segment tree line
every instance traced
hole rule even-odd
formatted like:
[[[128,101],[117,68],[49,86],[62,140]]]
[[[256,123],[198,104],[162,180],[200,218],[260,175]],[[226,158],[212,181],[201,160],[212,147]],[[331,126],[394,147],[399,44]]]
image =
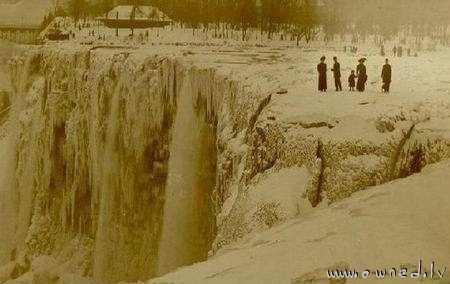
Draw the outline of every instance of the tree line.
[[[68,0],[66,8],[67,13],[76,19],[84,17],[102,15],[117,5],[151,5],[159,8],[172,19],[184,27],[196,29],[201,28],[206,30],[213,29],[218,36],[223,36],[229,30],[240,30],[244,40],[247,30],[256,29],[270,38],[281,33],[280,37],[289,37],[298,41],[303,40],[309,42],[317,33],[319,29],[323,31],[325,40],[332,40],[335,36],[350,33],[363,37],[369,34],[376,34],[388,39],[402,31],[412,35],[420,36],[433,34],[442,35],[446,34],[450,19],[446,14],[450,9],[450,1],[434,0],[297,0]]]
[[[241,30],[244,39],[249,29],[258,29],[263,33],[267,33],[268,37],[272,38],[274,34],[283,31],[295,36],[298,41],[302,39],[310,41],[318,24],[317,17],[317,0],[99,0],[95,1],[81,0],[68,0],[65,6],[68,15],[72,16],[76,21],[81,18],[102,15],[117,5],[149,5],[157,7],[173,20],[185,27],[196,29],[201,28],[206,30],[213,29],[217,35],[224,36],[230,30]]]

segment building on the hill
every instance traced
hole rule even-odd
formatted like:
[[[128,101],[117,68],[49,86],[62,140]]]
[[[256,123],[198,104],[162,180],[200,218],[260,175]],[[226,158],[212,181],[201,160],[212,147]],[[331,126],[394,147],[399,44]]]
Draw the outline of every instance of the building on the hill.
[[[107,27],[112,28],[125,28],[129,29],[132,28],[137,29],[142,28],[163,27],[168,25],[173,21],[168,17],[161,11],[157,8],[152,6],[141,6],[119,5],[107,13],[102,17],[98,18],[98,20],[102,21]]]
[[[39,34],[42,29],[42,24],[45,17],[52,10],[52,2],[49,0],[23,0],[4,3],[0,3],[0,39],[8,40],[19,43],[35,43]]]

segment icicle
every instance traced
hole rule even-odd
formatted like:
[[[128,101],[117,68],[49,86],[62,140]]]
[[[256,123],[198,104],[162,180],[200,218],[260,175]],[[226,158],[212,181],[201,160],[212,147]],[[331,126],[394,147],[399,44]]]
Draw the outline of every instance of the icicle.
[[[4,151],[2,154],[2,164],[0,174],[0,220],[2,220],[2,232],[0,235],[0,265],[5,263],[10,260],[12,251],[16,250],[22,246],[25,239],[24,233],[28,230],[29,222],[31,215],[31,204],[32,192],[19,192],[18,185],[16,179],[17,155],[20,139],[20,132],[16,130],[20,129],[21,115],[25,102],[27,90],[27,84],[29,83],[28,74],[32,58],[30,55],[20,67],[20,84],[15,86],[15,92],[12,97],[12,103],[9,129],[7,138],[2,147]],[[19,195],[22,199],[21,205],[18,199]],[[20,215],[25,220],[19,220]],[[21,209],[20,205],[26,207]],[[14,71],[17,72],[17,65]]]

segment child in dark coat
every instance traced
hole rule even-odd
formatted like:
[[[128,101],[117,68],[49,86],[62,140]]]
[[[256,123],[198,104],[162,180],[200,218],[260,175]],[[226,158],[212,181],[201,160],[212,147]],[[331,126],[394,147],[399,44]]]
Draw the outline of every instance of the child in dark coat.
[[[354,91],[355,89],[356,83],[355,79],[357,78],[355,74],[355,71],[353,70],[352,69],[351,74],[348,79],[350,91]]]

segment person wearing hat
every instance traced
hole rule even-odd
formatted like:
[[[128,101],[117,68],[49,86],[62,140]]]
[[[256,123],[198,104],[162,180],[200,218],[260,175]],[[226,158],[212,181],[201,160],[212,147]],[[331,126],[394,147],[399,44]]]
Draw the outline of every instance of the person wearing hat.
[[[317,70],[319,74],[318,90],[322,92],[326,92],[327,88],[327,73],[326,75],[327,70],[327,66],[325,63],[325,56],[323,56],[320,58],[320,62],[317,66]]]
[[[392,71],[391,66],[388,59],[386,59],[385,62],[385,64],[382,69],[382,73],[381,75],[383,82],[382,91],[386,93],[389,93],[392,76]]]
[[[330,70],[333,71],[335,82],[336,92],[341,91],[342,91],[341,76],[340,68],[340,64],[337,60],[337,56],[333,57],[334,63],[333,69]]]
[[[359,61],[359,63],[356,69],[356,74],[358,79],[357,82],[357,91],[362,92],[366,91],[365,90],[365,85],[367,81],[368,77],[367,75],[366,66],[364,65],[365,59],[366,58],[361,58]]]

